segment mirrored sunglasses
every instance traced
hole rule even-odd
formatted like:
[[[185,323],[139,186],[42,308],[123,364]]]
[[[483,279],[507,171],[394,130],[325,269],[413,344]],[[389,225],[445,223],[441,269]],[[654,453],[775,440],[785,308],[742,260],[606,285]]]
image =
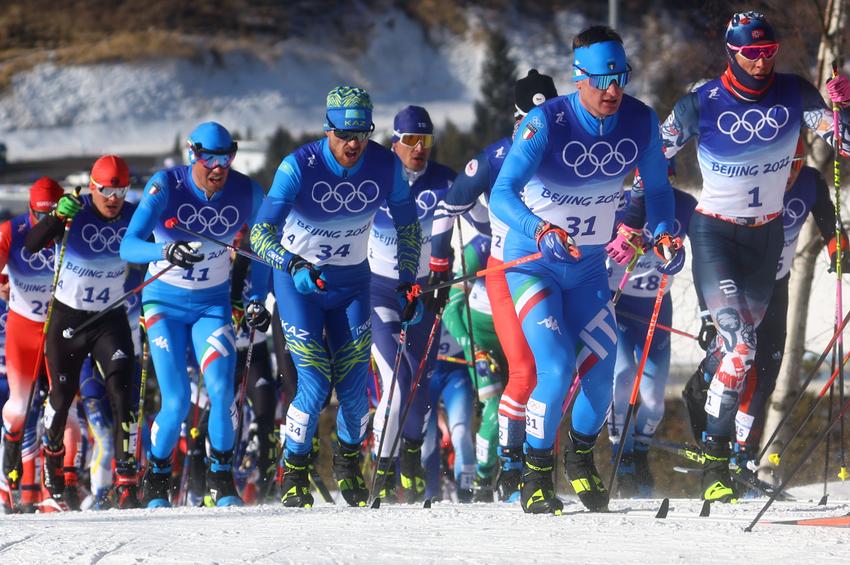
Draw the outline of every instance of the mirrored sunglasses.
[[[630,80],[632,69],[628,63],[626,71],[613,73],[599,74],[593,74],[579,67],[575,67],[586,77],[591,87],[601,90],[607,90],[612,83],[616,82],[620,88],[624,88]]]
[[[752,61],[756,61],[760,59],[770,60],[774,58],[778,52],[779,48],[779,44],[777,43],[756,45],[751,45],[739,47],[731,45],[727,43],[727,47],[731,50],[742,55],[746,59]]]
[[[371,130],[363,131],[346,130],[338,129],[332,129],[334,136],[343,141],[348,142],[354,140],[362,142],[368,140],[372,132]]]
[[[114,196],[118,198],[124,198],[130,189],[129,185],[122,187],[115,187],[102,185],[90,177],[90,181],[91,187],[97,190],[103,197],[108,198]]]
[[[433,134],[422,134],[400,133],[398,135],[401,144],[411,148],[416,147],[420,142],[424,148],[427,149],[432,147],[434,138]]]

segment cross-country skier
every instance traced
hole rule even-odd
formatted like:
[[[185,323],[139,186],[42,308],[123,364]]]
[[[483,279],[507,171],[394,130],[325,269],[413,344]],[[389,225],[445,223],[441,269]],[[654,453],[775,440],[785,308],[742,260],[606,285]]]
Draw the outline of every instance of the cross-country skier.
[[[304,145],[283,159],[251,234],[252,248],[274,268],[274,286],[284,332],[298,371],[298,390],[288,409],[285,432],[283,505],[308,507],[314,504],[308,481],[309,456],[320,413],[333,387],[338,400],[337,431],[339,441],[334,453],[334,473],[347,504],[364,506],[369,495],[360,470],[361,447],[369,422],[366,382],[371,340],[369,284],[371,276],[366,250],[374,215],[386,202],[398,235],[397,249],[398,285],[395,292],[402,309],[401,321],[412,323],[423,308],[413,288],[418,268],[421,232],[415,202],[401,162],[393,153],[368,139],[373,131],[372,103],[365,89],[341,85],[328,93],[323,139]]]
[[[629,430],[622,430],[639,361],[642,355],[649,322],[662,275],[657,268],[663,261],[650,251],[638,259],[616,306],[618,339],[614,378],[614,393],[611,411],[608,417],[608,430],[612,445],[612,455],[617,453],[620,440],[626,442],[618,470],[617,483],[621,497],[640,496],[650,498],[654,483],[649,467],[648,455],[651,440],[664,414],[665,388],[669,372],[671,349],[670,333],[657,329],[650,347],[640,386],[640,404],[631,421]],[[674,226],[670,234],[682,238],[686,235],[689,221],[696,205],[696,198],[674,187]],[[617,215],[618,221],[624,220],[631,199],[643,198],[640,174],[636,172],[633,189],[624,195],[623,205]],[[609,288],[616,292],[627,268],[608,258]],[[659,323],[671,327],[673,308],[669,291],[671,280],[663,299],[658,317]],[[651,239],[646,227],[640,227],[644,238]],[[669,160],[671,182],[675,172]]]
[[[17,489],[23,474],[21,452],[25,419],[34,394],[34,381],[40,376],[35,373],[38,364],[41,373],[45,371],[43,360],[43,330],[53,277],[54,249],[50,247],[31,255],[24,246],[24,239],[33,225],[52,212],[64,191],[54,179],[43,176],[30,187],[29,211],[0,225],[0,267],[5,265],[9,272],[10,293],[6,326],[7,336],[5,350],[9,397],[3,408],[4,453],[3,464],[3,476],[11,490]],[[25,505],[36,501],[25,493],[21,498]]]
[[[71,222],[54,298],[52,318],[46,336],[46,355],[50,389],[48,402],[45,409],[44,482],[54,499],[61,503],[65,496],[63,435],[68,414],[80,387],[81,367],[90,353],[102,373],[115,424],[112,431],[116,465],[115,475],[116,505],[122,508],[137,507],[137,470],[134,455],[136,427],[131,385],[135,371],[133,342],[125,308],[115,308],[101,321],[67,339],[62,334],[69,328],[76,328],[124,293],[127,263],[119,257],[119,246],[136,206],[124,202],[130,183],[130,171],[124,160],[114,155],[106,155],[96,161],[91,170],[89,186],[92,194],[81,197],[71,194],[60,197],[55,215],[49,215],[31,228],[24,243],[30,253],[35,253],[62,236],[66,222]]]
[[[230,242],[242,225],[253,222],[263,197],[263,189],[247,176],[230,168],[238,148],[227,129],[215,122],[205,122],[196,127],[188,138],[189,165],[160,170],[148,182],[121,246],[121,258],[134,263],[149,263],[149,277],[170,269],[142,290],[142,305],[151,355],[162,397],[162,405],[151,430],[151,447],[143,483],[143,495],[148,506],[167,506],[171,471],[171,454],[190,405],[190,390],[186,359],[187,345],[193,344],[210,398],[209,433],[210,447],[205,504],[221,506],[241,504],[233,480],[232,464],[234,441],[234,372],[236,355],[229,294],[231,262],[228,250],[204,239],[199,250],[189,243],[192,237],[164,225],[165,221],[174,218],[183,227],[208,237]],[[259,298],[266,296],[268,270],[260,263],[252,267],[252,299],[246,323],[262,325],[269,315]],[[152,233],[155,241],[147,241]]]
[[[684,252],[670,234],[673,224],[673,202],[655,111],[623,92],[631,73],[620,36],[607,26],[593,26],[579,33],[573,41],[573,70],[578,92],[545,102],[525,116],[492,190],[491,208],[495,216],[509,225],[503,260],[508,261],[541,251],[543,258],[508,270],[507,279],[522,328],[534,357],[538,380],[526,407],[526,452],[521,491],[522,510],[530,513],[561,512],[562,506],[553,489],[554,444],[563,406],[575,369],[590,362],[594,365],[584,375],[572,414],[571,444],[565,453],[565,467],[572,486],[583,503],[592,510],[606,510],[609,495],[594,465],[592,450],[611,401],[617,337],[605,266],[605,246],[613,230],[624,177],[637,166],[642,173],[650,228],[656,238],[655,248],[672,272],[681,267]],[[582,346],[587,355],[577,360],[576,353]]]
[[[536,375],[533,356],[522,332],[504,271],[487,273],[485,284],[491,307],[495,330],[508,364],[508,381],[500,399],[498,409],[498,437],[501,466],[496,487],[500,500],[506,500],[518,492],[523,462],[523,445],[525,438],[525,406],[536,382]],[[450,272],[450,255],[453,220],[456,216],[467,212],[474,214],[474,205],[483,194],[487,199],[513,140],[507,137],[492,144],[469,161],[448,192],[442,209],[436,215],[431,265],[431,281],[447,280]],[[526,75],[514,84],[514,136],[521,121],[532,108],[558,95],[552,78],[531,68]],[[492,240],[487,266],[494,267],[502,264],[507,226],[491,213],[489,217]],[[494,434],[485,426],[478,434],[491,439]],[[474,215],[471,220],[477,224]]]
[[[393,365],[398,347],[402,305],[398,302],[395,289],[398,284],[397,247],[398,235],[388,208],[383,206],[376,214],[369,238],[369,263],[373,274],[371,285],[373,355],[382,383],[382,393],[374,417],[375,446],[381,445],[381,437],[385,436],[382,452],[378,454],[378,467],[383,476],[379,486],[383,487],[379,495],[384,501],[395,488],[395,457],[399,460],[400,483],[406,503],[418,502],[424,496],[425,478],[421,462],[425,415],[428,408],[430,371],[437,354],[437,347],[431,348],[403,428],[397,454],[391,452],[393,440],[399,432],[399,419],[409,394],[437,312],[445,302],[431,297],[425,300],[426,306],[422,320],[406,332],[407,341],[397,374],[393,375]],[[443,164],[429,160],[434,141],[434,128],[427,110],[418,106],[408,106],[395,115],[393,125],[392,149],[403,165],[404,173],[416,203],[418,218],[422,231],[422,244],[418,271],[422,276],[418,283],[426,284],[432,236],[432,223],[437,206],[442,202],[455,176],[455,172]],[[391,383],[397,382],[388,421],[384,422]],[[445,292],[435,294],[445,296]]]
[[[707,306],[722,341],[723,357],[711,383],[705,405],[707,416],[706,463],[701,496],[706,500],[727,502],[737,498],[729,471],[730,433],[743,390],[757,353],[756,329],[762,320],[773,291],[783,240],[782,204],[800,127],[807,127],[833,145],[833,115],[814,86],[802,77],[774,72],[775,58],[780,46],[777,35],[765,16],[756,12],[735,13],[726,27],[724,44],[729,66],[719,78],[709,81],[679,100],[662,127],[666,158],[672,158],[690,138],[698,138],[697,153],[704,184],[689,232],[693,253],[694,281]],[[850,81],[841,75],[827,84],[830,98],[843,107],[850,103]],[[847,126],[847,111],[842,111],[841,121]],[[845,134],[842,142],[845,150],[850,148]]]

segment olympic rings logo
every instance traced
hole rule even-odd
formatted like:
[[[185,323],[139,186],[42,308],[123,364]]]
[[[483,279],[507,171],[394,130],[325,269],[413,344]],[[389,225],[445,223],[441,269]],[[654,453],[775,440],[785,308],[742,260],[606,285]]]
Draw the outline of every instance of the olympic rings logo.
[[[126,231],[126,226],[116,230],[109,226],[99,228],[92,224],[87,224],[82,228],[81,235],[84,242],[88,244],[90,249],[95,253],[99,253],[106,251],[113,254],[118,254],[121,242]]]
[[[351,213],[358,213],[364,211],[369,204],[377,200],[380,190],[376,182],[371,180],[364,180],[356,188],[352,182],[344,181],[332,186],[328,182],[318,181],[313,186],[311,195],[314,201],[321,206],[322,210],[328,213],[336,213],[344,209]]]
[[[805,203],[800,199],[795,197],[786,202],[783,208],[783,224],[786,229],[793,227],[799,222],[802,223],[808,213]]]
[[[606,176],[613,177],[621,174],[638,158],[638,146],[631,138],[623,138],[613,147],[607,141],[599,141],[593,144],[589,149],[582,143],[578,141],[571,141],[564,148],[562,152],[562,159],[565,165],[572,168],[576,176],[583,178],[588,178],[600,171]]]
[[[726,111],[720,114],[717,120],[717,126],[719,131],[730,136],[733,142],[740,144],[748,143],[755,137],[763,141],[771,141],[777,137],[782,127],[786,125],[790,118],[790,111],[783,105],[774,105],[764,113],[759,108],[752,108],[746,111],[740,116],[731,111]]]
[[[220,237],[226,235],[239,221],[240,214],[237,208],[232,205],[228,205],[219,210],[207,205],[197,208],[193,205],[189,203],[184,203],[178,208],[177,215],[178,220],[183,224],[189,226],[196,224],[200,225],[200,229],[194,228],[197,231],[208,231],[211,235]]]
[[[432,190],[424,190],[416,195],[415,199],[418,210],[418,219],[423,220],[436,206],[438,202],[438,197]]]
[[[4,336],[6,332],[7,317],[8,315],[8,310],[4,310],[2,314],[0,314],[0,334],[1,332]]]
[[[40,271],[46,269],[53,271],[54,255],[54,250],[52,246],[42,249],[37,253],[31,254],[22,247],[20,251],[20,259],[24,262],[34,271]]]

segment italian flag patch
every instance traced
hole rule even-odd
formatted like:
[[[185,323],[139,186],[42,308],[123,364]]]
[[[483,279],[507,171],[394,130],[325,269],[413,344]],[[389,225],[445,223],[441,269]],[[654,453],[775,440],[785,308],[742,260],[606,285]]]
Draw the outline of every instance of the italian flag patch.
[[[536,134],[538,130],[530,123],[526,124],[521,136],[523,140],[530,140]]]

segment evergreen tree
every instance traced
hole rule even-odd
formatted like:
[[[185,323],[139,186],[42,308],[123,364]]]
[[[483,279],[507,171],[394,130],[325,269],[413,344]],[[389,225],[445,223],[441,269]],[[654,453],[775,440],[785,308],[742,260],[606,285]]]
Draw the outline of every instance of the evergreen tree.
[[[481,95],[481,99],[474,104],[475,119],[473,131],[477,139],[486,144],[511,134],[513,130],[514,84],[517,79],[516,62],[509,56],[509,46],[504,34],[495,30],[490,36],[488,42],[487,57],[483,65]]]

